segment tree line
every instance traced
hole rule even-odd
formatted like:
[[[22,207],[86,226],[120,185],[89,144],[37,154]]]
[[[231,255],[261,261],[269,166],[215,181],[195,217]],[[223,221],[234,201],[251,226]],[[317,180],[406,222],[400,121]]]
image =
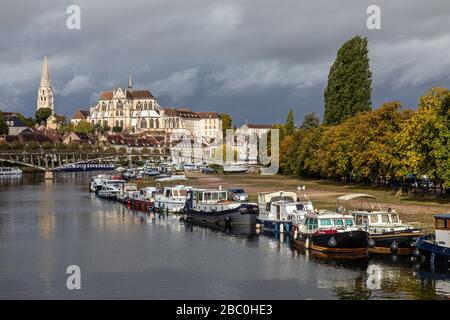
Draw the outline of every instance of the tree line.
[[[435,186],[439,186],[441,190],[450,189],[450,91],[445,88],[433,88],[420,98],[417,110],[402,109],[400,102],[389,102],[372,111],[371,102],[371,74],[368,62],[367,40],[358,36],[345,43],[338,52],[336,60],[330,69],[328,84],[324,92],[325,110],[322,125],[315,114],[308,114],[298,130],[292,130],[293,115],[291,110],[283,127],[283,133],[280,143],[280,171],[285,174],[306,177],[336,179],[357,182],[372,182],[379,179],[392,183],[410,177],[419,177],[423,176]]]

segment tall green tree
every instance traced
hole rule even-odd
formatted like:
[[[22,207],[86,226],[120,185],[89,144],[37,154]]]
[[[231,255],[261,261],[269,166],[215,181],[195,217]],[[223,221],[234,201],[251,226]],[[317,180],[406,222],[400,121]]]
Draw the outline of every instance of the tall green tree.
[[[227,129],[232,129],[232,119],[230,115],[228,114],[220,114],[219,117],[221,118],[222,122],[222,129],[224,133],[225,133]]]
[[[284,127],[284,135],[285,137],[294,134],[295,129],[294,118],[294,114],[291,108],[288,113]]]
[[[35,114],[36,122],[37,123],[39,124],[43,122],[44,121],[46,121],[48,117],[52,114],[52,109],[48,108],[41,108],[37,110]]]
[[[5,117],[4,118],[3,113],[0,109],[0,134],[7,134],[8,132],[8,128]]]
[[[312,113],[306,114],[303,121],[300,126],[300,129],[303,130],[309,130],[314,128],[318,128],[320,124],[320,120],[313,111]]]
[[[325,110],[324,117],[324,124],[329,125],[339,124],[346,119],[360,112],[371,110],[371,89],[372,75],[369,64],[368,49],[368,43],[367,39],[360,36],[356,36],[348,41],[338,50],[336,59],[330,69],[327,86],[324,93]]]

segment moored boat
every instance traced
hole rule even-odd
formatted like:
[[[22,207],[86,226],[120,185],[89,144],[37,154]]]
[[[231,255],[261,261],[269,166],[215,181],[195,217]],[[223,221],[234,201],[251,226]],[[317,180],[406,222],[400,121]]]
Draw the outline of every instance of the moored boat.
[[[103,182],[102,186],[99,191],[98,189],[97,195],[98,197],[110,200],[116,200],[118,195],[120,194],[120,190],[125,183],[126,183],[124,180],[110,179]]]
[[[22,174],[24,172],[20,169],[15,167],[0,167],[0,176],[18,176]]]
[[[192,187],[181,185],[166,187],[163,188],[162,192],[155,195],[155,208],[160,211],[163,212],[167,211],[172,212],[178,213],[183,209],[186,202],[186,198],[188,190],[192,189]]]
[[[412,224],[402,223],[397,212],[389,208],[385,210],[375,201],[376,197],[366,194],[348,194],[338,198],[339,212],[351,214],[355,217],[356,225],[369,232],[369,240],[368,244],[370,253],[389,254],[395,253],[400,255],[405,254],[411,254],[415,251],[414,244],[418,237],[422,235],[421,228]]]
[[[218,189],[192,189],[188,191],[187,198],[183,211],[187,215],[188,219],[198,222],[207,224],[224,225],[252,225],[256,224],[258,209],[257,205],[253,203],[239,202],[229,200],[227,191],[220,188]]]
[[[446,272],[450,272],[450,214],[438,214],[434,216],[435,220],[435,233],[434,237],[429,237],[423,236],[418,239],[415,244],[417,248],[415,254],[417,257],[422,256],[429,262],[432,270],[434,269],[443,270]]]
[[[84,163],[78,163],[74,164],[69,164],[61,166],[62,167],[55,168],[55,171],[60,172],[66,172],[87,171],[113,171],[115,167],[111,164],[104,164]]]
[[[143,188],[139,191],[137,191],[129,193],[129,197],[128,202],[130,206],[137,210],[146,211],[146,212],[150,211],[153,207],[154,206],[155,196],[157,192],[157,188],[155,187],[145,187],[147,188]]]
[[[259,209],[258,222],[260,228],[265,231],[274,232],[284,232],[288,233],[291,230],[293,223],[300,224],[306,213],[315,211],[313,205],[306,195],[303,197],[298,197],[298,193],[292,192],[279,191],[277,192],[262,192],[258,194],[258,205]]]
[[[248,170],[248,166],[244,165],[235,164],[231,165],[224,165],[223,167],[223,171],[225,174],[234,173],[246,173]]]
[[[292,235],[292,244],[296,246],[328,254],[335,254],[341,256],[367,256],[368,233],[355,226],[354,216],[341,214],[330,211],[323,211],[321,212],[312,212],[305,214],[305,218],[301,224],[294,224]]]

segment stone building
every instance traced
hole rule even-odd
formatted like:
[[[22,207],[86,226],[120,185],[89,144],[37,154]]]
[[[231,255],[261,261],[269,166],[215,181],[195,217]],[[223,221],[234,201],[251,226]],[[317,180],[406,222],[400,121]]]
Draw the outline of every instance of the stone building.
[[[108,128],[121,127],[123,131],[133,133],[145,131],[157,131],[162,129],[162,123],[163,111],[156,99],[149,90],[134,90],[132,86],[132,81],[130,75],[129,80],[128,88],[124,89],[118,88],[111,91],[105,91],[101,93],[97,104],[90,109],[89,121],[94,125],[98,124]]]

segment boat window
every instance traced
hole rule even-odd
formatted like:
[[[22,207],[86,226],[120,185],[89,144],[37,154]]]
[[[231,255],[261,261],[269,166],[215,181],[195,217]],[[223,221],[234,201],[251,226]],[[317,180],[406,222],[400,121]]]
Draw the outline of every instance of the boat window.
[[[297,204],[296,207],[297,210],[304,210],[304,205],[302,204]]]
[[[218,201],[219,195],[219,193],[215,193],[217,192],[211,194],[211,200],[216,201]]]
[[[312,231],[318,228],[318,223],[317,219],[310,218],[306,218],[305,224],[307,225],[307,229],[308,231]]]
[[[357,225],[361,225],[363,224],[362,217],[361,215],[356,215],[356,223]]]
[[[441,229],[441,230],[446,228],[446,221],[444,219],[436,218],[436,229]]]
[[[184,197],[185,196],[187,195],[187,190],[179,190],[179,195]]]
[[[227,193],[225,190],[224,192],[220,192],[219,195],[219,201],[223,201],[227,200]]]
[[[377,223],[378,221],[378,216],[376,215],[371,215],[370,218],[370,223]]]
[[[331,226],[332,224],[331,219],[320,219],[320,225],[323,226]]]
[[[392,214],[391,217],[391,219],[393,223],[399,223],[399,216],[396,214]]]
[[[211,201],[212,197],[211,193],[209,192],[205,193],[202,195],[204,196],[203,200],[206,201]]]
[[[166,197],[169,197],[170,195],[170,191],[172,190],[169,189],[167,190],[166,191]]]
[[[308,210],[313,211],[314,209],[312,204],[306,204],[304,207],[305,210]]]
[[[381,215],[382,224],[383,223],[387,223],[391,222],[389,220],[389,215],[385,214]]]
[[[353,220],[351,219],[345,219],[345,225],[348,227],[352,227],[353,225]]]
[[[343,224],[343,220],[339,219],[335,219],[334,221],[334,225],[340,227],[341,227],[345,224]]]

